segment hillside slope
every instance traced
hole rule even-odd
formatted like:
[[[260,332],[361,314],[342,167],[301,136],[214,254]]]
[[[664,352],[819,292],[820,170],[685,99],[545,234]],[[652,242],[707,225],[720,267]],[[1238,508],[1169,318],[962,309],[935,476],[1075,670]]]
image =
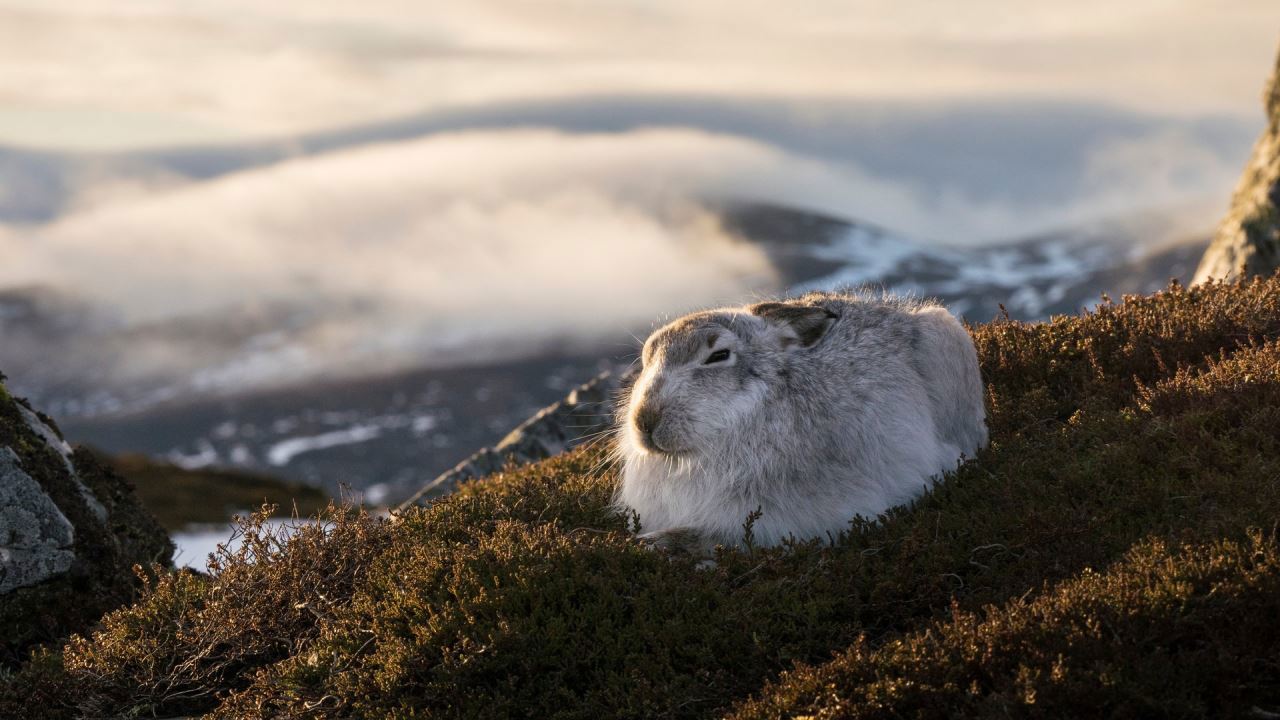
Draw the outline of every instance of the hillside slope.
[[[647,550],[634,540],[631,521],[609,509],[614,474],[600,445],[464,485],[456,495],[387,523],[340,510],[285,543],[250,526],[244,548],[214,565],[212,577],[164,574],[135,606],[108,615],[98,631],[33,658],[21,672],[0,682],[0,717],[35,703],[68,716],[212,714],[216,717],[738,717],[1239,716],[1253,709],[1280,711],[1280,627],[1280,544],[1280,278],[1241,284],[1179,288],[1039,325],[1002,320],[973,328],[989,393],[992,446],[914,504],[873,523],[858,521],[836,543],[724,552],[713,570]]]

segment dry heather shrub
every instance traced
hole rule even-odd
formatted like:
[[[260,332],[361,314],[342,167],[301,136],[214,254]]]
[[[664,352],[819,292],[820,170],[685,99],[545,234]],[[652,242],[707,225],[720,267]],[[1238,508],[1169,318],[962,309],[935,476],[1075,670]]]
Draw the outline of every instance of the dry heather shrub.
[[[1037,335],[1030,326],[1006,324],[977,331],[1022,333],[1023,343],[1002,356],[1003,367],[1040,366],[1062,351],[1065,336],[1095,350],[1078,357],[1088,373],[1059,372],[1043,385],[1008,392],[993,383],[992,395],[1018,414],[1042,413],[1031,426],[996,438],[996,446],[911,508],[894,512],[880,524],[857,524],[835,549],[806,543],[783,552],[728,553],[711,573],[637,554],[612,523],[609,536],[571,535],[569,526],[601,527],[602,519],[582,516],[603,501],[600,485],[582,482],[583,459],[572,458],[491,479],[407,522],[408,537],[388,566],[369,575],[378,592],[357,595],[345,627],[317,643],[324,651],[283,662],[224,708],[227,716],[250,713],[372,717],[395,711],[475,717],[508,714],[707,717],[794,660],[820,660],[833,649],[859,642],[871,647],[953,611],[999,603],[1112,561],[1154,534],[1209,542],[1225,531],[1267,522],[1280,508],[1280,488],[1268,480],[1280,473],[1274,346],[1244,351],[1225,362],[1184,350],[1169,353],[1194,358],[1179,374],[1137,334],[1131,323],[1178,346],[1196,332],[1216,334],[1229,355],[1251,338],[1273,337],[1278,324],[1237,311],[1240,301],[1209,295],[1201,303],[1185,301],[1194,291],[1174,290],[1174,307],[1207,315],[1156,323],[1148,302],[1102,309],[1101,315],[1057,324],[1090,323],[1101,339],[1068,327]],[[1147,409],[1138,398],[1179,397],[1189,382],[1202,389],[1194,403]],[[1252,285],[1250,302],[1279,317],[1274,290]],[[512,519],[539,529],[538,540],[513,533]],[[1096,382],[1111,387],[1111,396],[1089,394]],[[1215,432],[1205,432],[1205,416],[1221,418]],[[325,657],[349,658],[340,668]]]
[[[736,720],[785,717],[839,718],[1064,717],[1154,718],[1269,717],[1256,702],[1269,698],[1271,711],[1279,709],[1280,633],[1280,551],[1274,533],[1254,532],[1240,539],[1172,549],[1158,539],[1141,543],[1105,572],[1083,571],[1077,578],[1046,589],[1033,599],[1017,599],[979,613],[955,610],[949,619],[876,647],[863,638],[837,659],[823,666],[795,671],[733,716]]]
[[[1280,337],[1280,299],[1276,279],[1254,279],[1239,285],[1214,282],[1188,289],[1175,284],[1167,291],[1148,296],[1126,296],[1120,304],[1105,303],[1082,316],[1058,318],[1048,323],[997,321],[973,328],[984,379],[989,385],[992,406],[989,421],[993,437],[1035,427],[1048,421],[1064,421],[1084,406],[1115,408],[1129,403],[1138,384],[1151,384],[1182,368],[1200,368],[1213,358],[1232,353],[1250,341]]]
[[[0,715],[18,687],[75,696],[81,708],[110,715],[211,711],[220,717],[715,717],[742,705],[744,716],[846,714],[850,698],[873,699],[886,715],[924,715],[955,701],[957,714],[1082,714],[1082,708],[1176,716],[1270,704],[1280,687],[1261,612],[1273,611],[1274,537],[1248,531],[1275,527],[1280,500],[1280,279],[1168,291],[1040,325],[1000,322],[973,328],[991,403],[992,445],[912,505],[872,522],[857,519],[841,537],[775,549],[723,552],[712,570],[644,550],[631,538],[632,522],[609,508],[614,477],[601,446],[496,475],[390,525],[354,516],[223,562],[211,578],[166,575],[155,582],[141,603],[107,617],[100,631],[28,664],[24,681],[0,682]]]
[[[64,650],[63,661],[68,681],[80,691],[59,701],[73,703],[77,714],[89,717],[109,717],[121,714],[177,714],[207,709],[229,691],[244,684],[251,669],[292,655],[314,637],[320,624],[347,600],[388,537],[386,524],[350,508],[331,506],[316,524],[300,524],[290,538],[285,528],[272,529],[266,522],[273,508],[267,507],[242,521],[238,530],[242,543],[233,553],[223,547],[209,559],[209,578],[187,571],[163,573],[149,583],[142,603],[106,616],[101,628],[88,637],[73,637]]]

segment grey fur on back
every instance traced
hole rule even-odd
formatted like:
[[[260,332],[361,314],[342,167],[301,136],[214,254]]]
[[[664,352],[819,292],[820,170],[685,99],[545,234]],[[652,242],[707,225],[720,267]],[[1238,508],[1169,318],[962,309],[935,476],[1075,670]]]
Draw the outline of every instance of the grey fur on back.
[[[737,544],[743,537],[743,522],[758,507],[762,514],[752,527],[757,543],[775,545],[790,535],[801,539],[838,534],[857,514],[870,518],[919,495],[933,479],[986,444],[984,390],[972,341],[962,325],[938,304],[856,294],[811,293],[796,299],[694,313],[656,330],[645,343],[641,374],[620,407],[619,447],[623,463],[617,503],[638,513],[644,532],[654,536],[695,534],[709,543]]]

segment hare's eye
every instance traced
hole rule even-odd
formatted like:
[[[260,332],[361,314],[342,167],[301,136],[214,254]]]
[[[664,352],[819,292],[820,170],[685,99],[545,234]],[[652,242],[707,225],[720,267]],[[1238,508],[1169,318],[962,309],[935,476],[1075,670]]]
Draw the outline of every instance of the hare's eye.
[[[707,365],[722,362],[728,360],[730,356],[730,350],[726,348],[712,352],[704,362]]]

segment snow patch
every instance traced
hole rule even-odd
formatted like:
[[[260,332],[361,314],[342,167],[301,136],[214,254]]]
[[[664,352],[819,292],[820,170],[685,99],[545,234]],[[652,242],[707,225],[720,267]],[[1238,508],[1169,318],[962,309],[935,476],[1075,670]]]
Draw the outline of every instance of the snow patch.
[[[230,523],[223,525],[193,525],[172,534],[171,537],[175,545],[174,562],[177,566],[188,567],[203,571],[207,569],[208,556],[216,551],[220,545],[225,546],[231,552],[235,552],[242,543],[242,538],[236,531],[236,526]],[[266,521],[264,530],[275,534],[283,529],[291,535],[297,528],[314,523],[310,520],[286,518],[279,518]]]
[[[302,454],[328,448],[365,442],[381,436],[382,429],[378,425],[363,424],[348,428],[312,436],[293,438],[277,443],[269,448],[266,455],[268,463],[277,467],[286,465],[295,457]]]
[[[832,274],[794,286],[791,292],[800,293],[811,290],[830,289],[844,287],[858,287],[877,282],[891,273],[908,259],[923,253],[921,247],[903,238],[874,229],[853,226],[839,238],[827,245],[815,247],[810,254],[818,259],[843,263],[844,267]]]
[[[181,468],[189,470],[199,469],[213,465],[219,462],[220,456],[216,448],[207,439],[202,439],[197,442],[197,450],[193,453],[184,453],[179,450],[173,450],[166,454],[166,459]]]

